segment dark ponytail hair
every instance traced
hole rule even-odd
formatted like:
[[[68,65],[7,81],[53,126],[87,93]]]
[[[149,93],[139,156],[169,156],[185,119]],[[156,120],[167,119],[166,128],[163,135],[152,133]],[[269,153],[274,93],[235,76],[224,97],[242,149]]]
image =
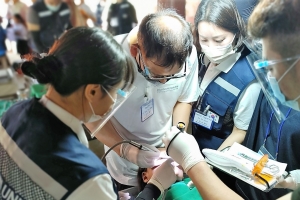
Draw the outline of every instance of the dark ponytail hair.
[[[52,85],[58,93],[64,96],[72,94],[81,87],[88,84],[99,84],[108,89],[124,80],[124,84],[123,87],[133,83],[134,77],[134,70],[132,61],[128,54],[123,49],[114,39],[111,34],[98,28],[80,27],[70,29],[66,32],[54,43],[47,56],[43,57],[33,54],[24,56],[26,61],[22,64],[21,68],[24,74],[36,79],[39,83]]]

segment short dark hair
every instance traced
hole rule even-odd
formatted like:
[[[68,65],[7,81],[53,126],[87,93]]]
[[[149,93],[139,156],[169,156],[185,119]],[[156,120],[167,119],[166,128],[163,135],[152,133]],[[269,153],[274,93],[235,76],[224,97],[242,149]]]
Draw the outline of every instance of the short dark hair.
[[[108,89],[124,80],[125,83],[132,83],[134,78],[133,64],[128,54],[124,52],[123,48],[113,39],[112,35],[98,28],[78,27],[69,30],[65,33],[57,40],[49,51],[48,55],[42,58],[33,54],[24,56],[28,60],[21,65],[23,73],[37,79],[39,83],[46,84],[48,83],[52,85],[58,93],[64,96],[66,95],[70,95],[81,87],[88,84],[99,84],[104,88]]]
[[[294,56],[300,54],[300,14],[300,0],[261,0],[254,10],[248,21],[248,29],[250,35],[256,38],[263,38],[268,37],[272,40],[271,44],[273,49],[280,54],[283,58],[288,57]]]
[[[147,184],[148,183],[145,183],[143,179],[143,175],[142,174],[147,171],[147,168],[138,168],[137,176],[138,184],[138,191],[140,192],[144,189]]]
[[[240,49],[246,36],[246,30],[244,22],[239,13],[233,0],[202,0],[198,7],[194,20],[195,28],[195,32],[196,38],[195,42],[199,43],[199,39],[198,28],[199,23],[203,21],[211,23],[232,33],[237,35],[235,37],[237,41],[234,47]]]
[[[191,54],[193,43],[193,38],[190,24],[181,16],[172,9],[165,9],[157,12],[153,14],[150,14],[144,17],[139,27],[138,36],[138,41],[140,46],[141,44],[145,52],[147,58],[153,58],[157,59],[157,64],[163,67],[172,67],[176,64],[179,64],[179,68],[183,65],[187,57]],[[160,22],[165,18],[168,17],[178,20],[181,26],[180,28],[176,27],[176,32],[171,24],[166,26],[166,25]]]

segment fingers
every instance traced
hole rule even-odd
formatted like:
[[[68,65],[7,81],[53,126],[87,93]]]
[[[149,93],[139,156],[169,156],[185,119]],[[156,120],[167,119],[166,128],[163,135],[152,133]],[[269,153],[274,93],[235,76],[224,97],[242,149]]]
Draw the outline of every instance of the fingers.
[[[159,158],[155,160],[154,161],[154,166],[159,166],[163,164],[167,159],[165,158]]]
[[[176,180],[179,181],[181,181],[183,178],[183,170],[182,170],[179,168],[175,166],[174,167],[174,171],[176,176]]]
[[[167,130],[165,134],[162,139],[162,140],[166,147],[168,146],[170,142],[174,137],[175,136],[179,133],[181,132],[176,126],[172,126],[170,130]]]
[[[128,200],[132,197],[128,194],[130,193],[125,193],[120,191],[118,192],[119,196],[119,200]]]

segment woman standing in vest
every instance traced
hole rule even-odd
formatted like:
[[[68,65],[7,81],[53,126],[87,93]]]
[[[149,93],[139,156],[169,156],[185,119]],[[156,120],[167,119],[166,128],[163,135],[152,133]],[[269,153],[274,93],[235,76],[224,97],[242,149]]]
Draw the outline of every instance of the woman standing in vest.
[[[238,12],[233,0],[202,0],[196,13],[195,20],[195,25],[196,37],[201,47],[201,53],[199,59],[199,63],[200,95],[198,101],[194,103],[191,121],[192,121],[192,133],[198,142],[200,149],[208,148],[221,150],[231,145],[235,142],[241,143],[243,141],[255,107],[260,90],[260,86],[257,82],[248,62],[246,56],[251,53],[243,43],[246,36],[246,32],[244,23]]]
[[[40,84],[49,84],[47,93],[40,99],[35,98],[17,103],[8,110],[1,119],[0,128],[0,155],[1,159],[0,170],[0,199],[11,197],[15,199],[117,199],[118,195],[112,179],[103,163],[99,160],[97,156],[88,149],[88,142],[82,124],[99,120],[108,112],[112,110],[117,98],[117,91],[131,85],[134,79],[132,64],[118,43],[107,33],[98,28],[79,27],[71,29],[62,35],[54,44],[45,57],[36,57],[32,55],[25,56],[26,61],[21,66],[23,73],[38,80]],[[161,174],[166,170],[158,170],[153,186],[167,188],[176,180],[175,173],[168,174],[174,177],[166,181],[160,181]],[[171,169],[166,164],[162,169]]]
[[[30,48],[28,44],[28,33],[25,21],[24,20],[19,14],[15,14],[13,17],[14,22],[13,27],[14,32],[16,40],[17,40],[17,51],[22,57],[22,55],[30,53]]]

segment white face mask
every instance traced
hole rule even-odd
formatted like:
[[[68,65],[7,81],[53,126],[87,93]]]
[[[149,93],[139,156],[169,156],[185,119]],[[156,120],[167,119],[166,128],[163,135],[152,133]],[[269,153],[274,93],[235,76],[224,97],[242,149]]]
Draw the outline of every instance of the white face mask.
[[[293,100],[286,100],[286,98],[282,92],[281,91],[278,83],[282,80],[285,75],[295,66],[298,61],[297,59],[297,61],[293,63],[279,79],[277,82],[276,78],[271,76],[270,72],[269,71],[267,75],[270,85],[270,86],[272,90],[274,95],[282,104],[292,108],[296,110],[300,110],[299,107],[298,101],[297,101],[300,97],[300,95]]]
[[[58,11],[61,5],[61,3],[55,6],[47,4],[46,3],[46,7],[51,11],[54,12]]]
[[[234,54],[235,52],[233,49],[232,43],[235,37],[235,34],[232,40],[228,45],[222,46],[217,46],[209,47],[205,45],[201,44],[200,43],[203,52],[204,52],[208,59],[213,63],[219,64],[220,63],[225,60],[228,56]]]

